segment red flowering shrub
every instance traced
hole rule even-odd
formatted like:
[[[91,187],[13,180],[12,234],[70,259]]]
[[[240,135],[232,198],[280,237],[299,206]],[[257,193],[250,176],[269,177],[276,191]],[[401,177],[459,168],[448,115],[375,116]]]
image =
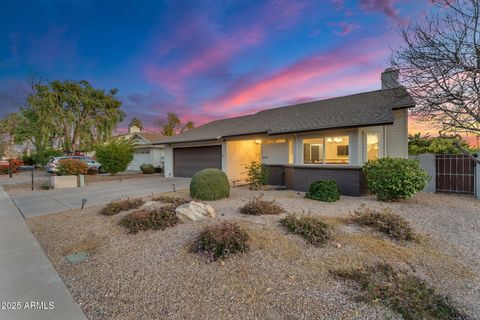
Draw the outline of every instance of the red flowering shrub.
[[[72,159],[66,158],[68,159],[63,159],[59,161],[59,164],[58,171],[60,175],[83,175],[87,174],[88,170],[88,165],[84,162],[80,160],[76,159]]]
[[[13,159],[12,162],[12,173],[16,173],[18,172],[18,168],[23,165],[23,164],[22,160],[18,159]],[[8,174],[9,172],[9,165],[8,160],[7,162],[3,163],[5,162],[0,163],[0,174]]]

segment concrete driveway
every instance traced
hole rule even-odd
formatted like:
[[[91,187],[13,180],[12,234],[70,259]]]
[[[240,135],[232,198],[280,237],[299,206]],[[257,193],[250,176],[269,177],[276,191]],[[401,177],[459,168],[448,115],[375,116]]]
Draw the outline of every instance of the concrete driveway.
[[[107,203],[112,200],[129,197],[135,197],[172,191],[174,183],[176,190],[184,189],[189,187],[190,179],[186,178],[166,178],[162,177],[154,178],[132,179],[112,182],[105,182],[89,185],[83,188],[53,190],[28,192],[20,193],[11,197],[12,200],[25,218],[80,208],[82,203],[82,199],[87,199],[86,207]]]

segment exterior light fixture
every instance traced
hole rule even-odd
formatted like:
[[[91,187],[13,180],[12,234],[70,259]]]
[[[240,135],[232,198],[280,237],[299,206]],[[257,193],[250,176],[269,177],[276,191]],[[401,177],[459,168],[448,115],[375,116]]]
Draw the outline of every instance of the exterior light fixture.
[[[258,139],[257,139],[253,142],[258,145],[262,144],[262,140]]]

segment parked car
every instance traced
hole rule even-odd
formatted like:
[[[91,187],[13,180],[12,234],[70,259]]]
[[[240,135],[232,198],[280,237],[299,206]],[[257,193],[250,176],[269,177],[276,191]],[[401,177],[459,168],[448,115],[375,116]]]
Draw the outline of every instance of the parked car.
[[[58,171],[59,162],[64,159],[76,159],[82,161],[86,163],[89,169],[94,169],[98,171],[98,172],[102,172],[101,164],[98,162],[88,157],[84,156],[62,156],[60,157],[55,157],[51,158],[47,164],[47,169],[45,170],[49,173],[57,173]]]

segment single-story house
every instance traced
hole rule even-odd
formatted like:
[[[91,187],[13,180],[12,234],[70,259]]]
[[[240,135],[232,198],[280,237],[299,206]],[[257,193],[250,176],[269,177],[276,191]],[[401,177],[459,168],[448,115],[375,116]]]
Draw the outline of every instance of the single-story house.
[[[159,133],[146,132],[142,131],[137,126],[130,126],[127,133],[114,136],[114,139],[133,140],[134,148],[134,157],[127,169],[129,171],[140,171],[140,166],[143,164],[150,164],[154,166],[163,168],[164,166],[165,149],[163,144],[160,144],[165,137]]]
[[[159,144],[166,137],[159,133],[137,132],[131,138],[134,144],[134,157],[132,162],[128,166],[127,170],[132,171],[139,171],[142,164],[150,164],[155,167],[159,167],[164,168],[165,149],[163,144]]]
[[[408,108],[414,107],[415,102],[405,89],[398,82],[399,74],[397,70],[389,68],[381,74],[382,89],[374,91],[287,106],[261,111],[255,114],[214,121],[176,136],[165,138],[161,143],[165,145],[165,177],[191,177],[200,170],[206,168],[218,168],[223,170],[231,181],[245,181],[246,166],[253,161],[262,162],[270,167],[270,183],[276,185],[284,185],[291,190],[306,191],[311,183],[317,180],[335,179],[342,194],[356,196],[366,193],[366,183],[361,168],[365,161],[385,156],[404,158],[408,158]]]

